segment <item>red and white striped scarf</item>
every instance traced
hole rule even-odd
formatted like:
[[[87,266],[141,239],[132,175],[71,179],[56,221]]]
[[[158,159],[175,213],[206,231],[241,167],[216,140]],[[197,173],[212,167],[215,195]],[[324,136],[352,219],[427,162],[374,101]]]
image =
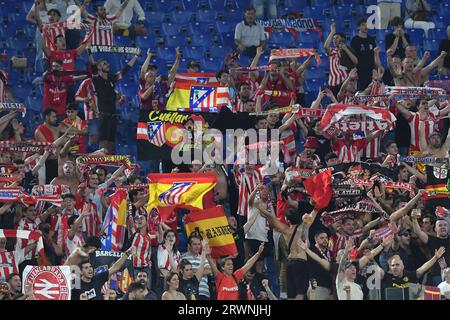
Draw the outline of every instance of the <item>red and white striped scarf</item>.
[[[47,261],[44,250],[43,239],[41,233],[36,230],[30,231],[26,230],[4,229],[0,229],[0,238],[13,238],[20,239],[37,241],[37,245],[36,249],[41,259],[40,264],[43,265],[47,263]]]

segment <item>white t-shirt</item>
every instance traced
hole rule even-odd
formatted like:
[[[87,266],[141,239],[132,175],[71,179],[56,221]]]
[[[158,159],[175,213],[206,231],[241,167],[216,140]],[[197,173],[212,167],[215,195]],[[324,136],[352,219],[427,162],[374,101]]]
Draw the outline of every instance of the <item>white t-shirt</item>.
[[[250,207],[249,210],[248,216],[248,220],[250,220],[252,216],[256,214],[257,216],[255,221],[251,228],[249,230],[245,237],[245,239],[251,239],[260,241],[264,242],[268,242],[268,232],[269,228],[268,227],[266,218],[265,218],[260,214],[258,209],[254,207]]]
[[[361,286],[353,282],[348,281],[345,277],[340,281],[338,276],[336,279],[336,286],[337,290],[338,300],[347,300],[347,294],[343,289],[344,286],[349,285],[350,287],[350,300],[363,300],[363,294]]]
[[[441,282],[438,286],[438,287],[440,290],[441,295],[445,295],[446,292],[450,292],[450,284],[445,281],[443,282]]]

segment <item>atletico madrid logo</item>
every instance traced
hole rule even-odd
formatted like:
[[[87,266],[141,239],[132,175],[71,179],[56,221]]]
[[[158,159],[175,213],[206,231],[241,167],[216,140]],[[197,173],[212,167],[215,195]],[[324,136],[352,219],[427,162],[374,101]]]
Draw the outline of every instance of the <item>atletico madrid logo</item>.
[[[214,89],[214,87],[209,87],[193,86],[191,87],[190,96],[190,108],[199,108],[199,106],[209,95],[213,93]]]
[[[174,205],[180,204],[181,197],[187,192],[188,192],[195,183],[196,182],[175,182],[177,183],[173,183],[172,187],[158,196],[158,200],[162,203],[169,206]]]
[[[156,122],[152,122],[148,124],[148,137],[150,142],[155,145],[159,147],[163,146],[166,142],[164,128],[164,123],[160,121]]]

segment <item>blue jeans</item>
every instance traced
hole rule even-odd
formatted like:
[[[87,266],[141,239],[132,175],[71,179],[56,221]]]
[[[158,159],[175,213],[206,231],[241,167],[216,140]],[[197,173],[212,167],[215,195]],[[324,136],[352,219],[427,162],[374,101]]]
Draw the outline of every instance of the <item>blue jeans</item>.
[[[252,4],[253,6],[256,10],[256,18],[258,19],[262,19],[266,16],[264,16],[264,11],[268,12],[267,13],[266,18],[271,19],[276,19],[277,17],[277,13],[276,0],[252,0]]]

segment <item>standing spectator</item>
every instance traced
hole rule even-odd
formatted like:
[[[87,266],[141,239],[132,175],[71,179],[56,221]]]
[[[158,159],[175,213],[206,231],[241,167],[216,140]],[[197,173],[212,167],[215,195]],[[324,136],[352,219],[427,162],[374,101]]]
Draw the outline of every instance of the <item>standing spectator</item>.
[[[145,61],[141,68],[140,73],[139,88],[138,95],[140,99],[141,103],[141,109],[152,110],[162,110],[164,107],[164,97],[167,92],[167,88],[166,84],[161,81],[161,76],[158,76],[157,71],[158,67],[154,64],[149,64],[152,57],[151,49],[147,49],[147,56]]]
[[[59,8],[56,1],[50,0],[37,0],[33,5],[27,15],[26,18],[27,21],[37,26],[35,36],[36,52],[35,67],[35,71],[37,71],[38,62],[44,60],[43,51],[42,47],[43,41],[47,42],[47,47],[53,49],[54,47],[49,41],[51,37],[43,37],[44,33],[47,34],[53,34],[52,43],[55,36],[59,34],[64,34],[64,29],[60,28],[50,28],[47,30],[43,30],[43,26],[47,24],[59,22],[61,15]]]
[[[118,272],[122,267],[126,261],[129,257],[134,255],[134,252],[131,247],[130,249],[123,253],[120,259],[119,259],[107,270],[94,275],[94,271],[92,266],[90,262],[84,262],[79,265],[81,271],[80,284],[80,289],[72,289],[72,300],[103,300],[104,298],[101,292],[103,286],[108,280],[110,276]]]
[[[443,52],[443,51],[447,53],[447,55],[444,60],[439,65],[439,73],[443,75],[449,75],[450,73],[450,25],[448,26],[447,27],[447,39],[442,39],[440,42],[439,48],[438,52]]]
[[[255,8],[256,12],[256,18],[259,19],[264,19],[264,17],[268,19],[276,19],[277,17],[277,11],[276,0],[252,0],[252,6]],[[266,15],[263,14],[266,12]]]
[[[140,4],[138,0],[130,0],[123,10],[123,12],[121,15],[120,12],[122,7],[123,1],[119,0],[107,0],[104,4],[104,6],[108,15],[120,17],[116,24],[114,26],[114,33],[117,34],[126,36],[127,34],[130,37],[132,46],[135,46],[135,42],[136,36],[145,35],[148,33],[144,25],[145,19],[145,13]],[[137,21],[133,26],[131,22],[133,18],[133,12],[137,13],[138,17]]]
[[[99,114],[97,97],[94,86],[92,78],[86,78],[80,85],[75,95],[75,102],[83,102],[84,114],[84,118],[87,122],[88,130],[88,147],[95,146],[98,142],[99,131],[98,124],[98,118]]]
[[[430,5],[428,4],[427,0],[406,0],[406,13],[408,18],[405,22],[405,28],[418,28],[423,29],[426,37],[428,37],[428,30],[435,28],[435,23],[430,21],[431,9]]]
[[[137,274],[135,278],[135,283],[137,283],[141,284],[144,288],[144,293],[143,291],[144,296],[144,300],[158,300],[156,294],[151,290],[147,287],[148,279],[148,275],[145,270],[140,270]],[[124,296],[121,300],[132,300],[130,299],[129,298],[129,290]]]
[[[60,121],[64,118],[66,111],[66,105],[67,101],[68,89],[74,82],[80,80],[82,80],[87,77],[83,75],[78,76],[68,75],[60,71],[63,71],[63,60],[58,59],[53,61],[51,65],[51,70],[44,72],[43,76],[44,82],[44,90],[43,109],[44,111],[49,108],[53,108],[56,113],[58,120]]]
[[[341,33],[336,33],[336,27],[335,23],[331,23],[331,30],[325,42],[324,46],[326,54],[329,56],[329,75],[328,84],[331,90],[336,97],[339,91],[342,84],[348,76],[348,71],[358,64],[358,59],[355,55],[353,49],[349,47],[345,44],[345,34]],[[352,65],[344,65],[345,60],[350,60]],[[330,46],[332,40],[335,48],[331,49]]]
[[[255,8],[252,7],[245,9],[244,20],[237,24],[235,30],[235,44],[239,53],[246,56],[254,57],[256,54],[257,47],[264,47],[265,39],[264,28],[259,24],[255,20],[256,16],[256,12]]]
[[[56,110],[49,108],[44,111],[44,123],[39,125],[36,129],[34,134],[35,140],[39,142],[43,142],[54,143],[59,137],[60,132],[58,128],[57,123]],[[58,161],[56,155],[51,155],[47,160],[45,164],[45,179],[46,183],[50,183],[53,179],[58,176]]]
[[[402,59],[405,57],[405,50],[407,46],[411,43],[410,40],[409,35],[404,32],[403,27],[404,23],[402,18],[396,15],[390,22],[390,24],[394,30],[393,33],[389,34],[385,36],[385,46],[386,52],[389,48],[394,52],[393,55],[398,56]]]
[[[352,162],[356,161],[360,161],[360,157],[361,155],[360,151],[366,147],[367,143],[380,136],[384,132],[381,130],[379,130],[375,133],[370,133],[366,138],[356,139],[353,138],[353,133],[350,131],[345,132],[343,139],[338,139],[335,134],[331,137],[331,147],[333,151],[337,154],[340,160],[344,163]]]
[[[355,55],[358,60],[357,66],[358,72],[358,84],[357,89],[360,91],[364,90],[368,86],[371,81],[372,70],[374,69],[375,65],[374,54],[374,50],[376,46],[375,38],[368,36],[368,29],[366,19],[363,18],[359,20],[357,25],[359,30],[359,34],[352,38],[351,45],[355,53]]]
[[[161,295],[163,289],[164,283],[168,283],[172,280],[167,278],[172,273],[178,271],[178,265],[181,257],[180,253],[176,247],[176,233],[172,230],[165,230],[163,237],[163,242],[159,245],[158,249],[157,254],[158,267],[160,274],[156,281],[156,286],[155,290],[157,294]]]
[[[363,292],[361,286],[355,282],[357,275],[357,269],[355,264],[348,260],[348,256],[349,252],[353,246],[353,241],[349,241],[346,246],[343,254],[339,263],[338,274],[336,280],[336,288],[337,292],[338,300],[363,300]]]
[[[233,264],[232,259],[228,258],[224,259],[220,262],[220,271],[215,262],[210,255],[207,255],[208,262],[211,266],[215,279],[217,290],[217,300],[239,300],[239,291],[238,286],[244,276],[253,266],[260,257],[264,249],[264,245],[262,242],[259,247],[257,252],[245,263],[243,267],[233,272]]]
[[[380,28],[383,29],[387,29],[389,23],[393,18],[401,15],[401,8],[402,0],[377,0],[377,4],[380,9]]]
[[[18,266],[25,260],[25,256],[27,256],[30,251],[36,248],[37,243],[33,243],[22,249],[18,249],[13,251],[7,251],[6,249],[7,239],[1,237],[0,240],[0,282],[4,282],[10,275],[19,272]]]
[[[92,45],[101,45],[110,46],[114,45],[114,37],[113,32],[115,23],[116,23],[123,13],[130,0],[125,0],[120,7],[115,15],[109,16],[108,17],[106,7],[98,4],[95,8],[96,16],[92,15],[87,12],[86,7],[92,0],[85,0],[81,8],[81,13],[92,26],[94,34],[93,36]]]
[[[210,300],[210,293],[208,283],[208,275],[212,274],[210,264],[206,261],[204,261],[204,265],[202,266],[201,261],[203,255],[202,240],[199,235],[192,234],[188,239],[188,252],[181,256],[183,259],[188,261],[191,267],[193,274],[197,275],[199,269],[202,267],[202,271],[200,275],[199,281],[198,294],[196,295],[196,299],[205,300]],[[180,272],[183,272],[183,268],[180,263]],[[190,300],[190,296],[185,296]],[[182,279],[181,284],[184,283]]]
[[[73,153],[87,153],[87,145],[86,136],[88,132],[88,128],[85,120],[82,120],[78,115],[78,110],[77,106],[73,103],[69,103],[66,109],[66,113],[67,117],[61,122],[61,126],[63,127],[63,131],[67,130],[72,127],[73,127],[72,131],[75,135],[74,140],[75,144],[70,148]]]
[[[203,298],[200,298],[200,282],[204,277],[204,271],[206,259],[206,254],[210,254],[206,247],[207,241],[206,239],[201,242],[202,251],[199,262],[198,267],[194,269],[190,261],[184,258],[180,261],[180,282],[179,291],[183,293],[187,300],[205,300],[209,300],[209,292],[207,299],[203,295]]]
[[[110,154],[114,153],[115,148],[115,144],[117,124],[117,113],[116,104],[117,94],[115,90],[115,85],[117,81],[121,80],[126,73],[130,70],[137,60],[139,53],[138,51],[123,69],[115,74],[110,74],[110,65],[107,60],[103,59],[97,62],[98,75],[93,78],[93,83],[97,96],[99,115],[100,139],[100,148],[105,148]]]

